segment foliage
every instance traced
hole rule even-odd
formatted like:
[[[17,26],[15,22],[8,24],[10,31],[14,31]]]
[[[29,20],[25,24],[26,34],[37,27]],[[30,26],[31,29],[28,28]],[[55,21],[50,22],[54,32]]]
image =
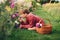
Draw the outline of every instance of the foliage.
[[[40,0],[40,2],[39,2],[41,5],[47,3],[51,1],[49,0]]]
[[[14,8],[13,11],[11,10],[9,2],[7,1],[5,3],[0,4],[0,35],[2,35],[0,36],[1,37],[1,40],[4,39],[6,36],[11,35],[11,32],[13,30],[14,27],[14,22],[12,22],[12,20],[11,20],[11,14],[14,12]],[[2,36],[2,37],[1,36]]]
[[[52,18],[56,21],[60,21],[59,17],[60,19],[60,17],[59,13],[60,15],[60,10],[59,12],[60,8],[59,6],[60,4],[60,3],[55,4],[57,3],[52,4],[48,3],[49,4],[43,5],[45,7],[43,7],[45,11],[46,11],[51,14],[49,15],[53,17]]]
[[[43,18],[47,18],[50,19],[52,26],[53,26],[53,31],[52,34],[49,34],[49,35],[47,34],[47,35],[42,35],[35,32],[35,31],[29,31],[25,29],[19,29],[19,28],[18,29],[14,29],[15,22],[14,22],[16,19],[13,21],[11,20],[11,15],[14,14],[14,12],[16,12],[18,9],[17,9],[17,4],[16,7],[15,7],[12,9],[12,8],[10,8],[10,5],[9,2],[7,1],[6,3],[0,4],[0,40],[60,40],[60,15],[59,14],[60,14],[60,11],[59,10],[60,10],[60,4],[58,3],[58,4],[46,4],[46,5],[44,5],[41,7],[40,5],[38,8],[36,8],[36,10],[33,13]],[[33,8],[35,8],[37,2],[36,1],[33,3]],[[5,8],[7,6],[7,8]],[[46,19],[45,22],[46,22]],[[7,2],[8,2],[8,3]],[[8,9],[8,10],[7,9]],[[11,10],[10,9],[11,9]]]

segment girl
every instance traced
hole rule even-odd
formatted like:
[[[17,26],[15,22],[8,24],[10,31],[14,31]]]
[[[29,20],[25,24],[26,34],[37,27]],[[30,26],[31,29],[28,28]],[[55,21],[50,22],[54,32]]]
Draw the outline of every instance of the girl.
[[[21,28],[27,28],[28,29],[37,27],[41,26],[40,27],[44,25],[45,24],[43,19],[31,13],[26,9],[25,9],[21,17],[23,18],[27,18],[26,19],[25,23],[23,20],[19,19],[21,20],[19,20],[21,24],[20,27]],[[40,26],[37,26],[37,22],[39,25]]]

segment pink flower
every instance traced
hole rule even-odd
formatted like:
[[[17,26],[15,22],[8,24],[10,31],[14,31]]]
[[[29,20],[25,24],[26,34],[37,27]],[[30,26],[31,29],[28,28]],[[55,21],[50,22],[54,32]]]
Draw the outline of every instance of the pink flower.
[[[11,17],[13,19],[17,17],[13,14]]]
[[[36,23],[36,27],[42,27],[42,24],[40,23]]]
[[[15,7],[14,3],[11,3],[10,7],[13,8]]]
[[[20,15],[16,12],[15,14],[17,18],[19,16]]]
[[[36,27],[40,27],[40,23],[38,23],[37,22]]]

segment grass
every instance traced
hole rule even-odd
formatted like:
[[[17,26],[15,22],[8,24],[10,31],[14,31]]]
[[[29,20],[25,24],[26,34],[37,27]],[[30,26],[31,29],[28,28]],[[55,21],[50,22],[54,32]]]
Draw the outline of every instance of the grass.
[[[37,33],[36,31],[30,31],[25,29],[19,29],[19,28],[18,29],[13,29],[13,31],[11,32],[11,35],[5,37],[5,36],[3,40],[60,40],[60,19],[59,19],[60,16],[59,14],[60,12],[59,11],[60,11],[60,9],[59,10],[56,8],[56,11],[54,7],[53,10],[51,10],[52,8],[51,7],[49,12],[47,10],[44,10],[44,8],[41,8],[41,7],[37,8],[37,10],[34,11],[34,14],[38,15],[39,16],[43,18],[44,18],[45,21],[48,23],[48,21],[45,19],[46,18],[50,19],[53,29],[53,32],[51,34],[45,34],[45,35],[39,34],[39,33]],[[57,14],[58,16],[55,15]],[[53,14],[52,16],[51,14]],[[47,9],[47,8],[46,9]],[[56,13],[55,12],[56,12]]]

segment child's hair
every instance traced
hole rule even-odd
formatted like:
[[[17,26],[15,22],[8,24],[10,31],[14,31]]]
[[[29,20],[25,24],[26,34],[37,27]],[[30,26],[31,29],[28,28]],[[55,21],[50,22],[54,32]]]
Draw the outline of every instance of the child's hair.
[[[23,13],[25,14],[29,14],[31,12],[27,9],[25,9]]]

